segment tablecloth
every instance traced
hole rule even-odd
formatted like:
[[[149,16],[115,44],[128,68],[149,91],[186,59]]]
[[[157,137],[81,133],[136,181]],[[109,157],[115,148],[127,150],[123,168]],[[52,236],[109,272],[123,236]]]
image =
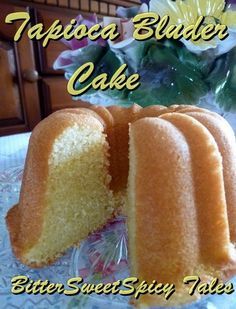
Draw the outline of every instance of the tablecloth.
[[[23,166],[25,159],[30,136],[31,133],[20,133],[22,134],[18,134],[0,137],[0,172],[9,168],[19,166]]]

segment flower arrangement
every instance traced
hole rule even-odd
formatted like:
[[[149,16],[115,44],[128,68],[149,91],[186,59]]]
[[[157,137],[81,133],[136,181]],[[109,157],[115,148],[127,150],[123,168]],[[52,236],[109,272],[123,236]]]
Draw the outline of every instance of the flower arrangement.
[[[121,32],[121,38],[114,42],[101,40],[91,41],[86,38],[80,41],[74,40],[64,42],[68,49],[61,53],[54,63],[54,69],[64,69],[66,79],[70,78],[78,67],[89,61],[93,62],[96,67],[93,77],[105,72],[111,75],[125,62],[128,66],[128,74],[139,73],[141,84],[136,90],[130,91],[126,89],[118,90],[97,91],[90,89],[86,95],[82,95],[80,98],[95,104],[109,105],[116,104],[127,106],[137,103],[143,106],[158,104],[167,106],[173,104],[198,104],[203,105],[214,104],[217,109],[225,111],[232,111],[236,106],[236,14],[233,4],[234,0],[226,2],[221,0],[143,0],[141,6],[127,9],[120,7],[117,11],[117,18],[104,17],[103,26],[115,21]],[[133,37],[133,27],[132,18],[137,14],[143,12],[154,12],[161,16],[169,15],[171,24],[182,24],[187,25],[194,24],[199,16],[205,16],[206,23],[217,24],[222,23],[228,27],[229,36],[223,41],[216,37],[208,42],[201,39],[197,41],[181,39],[180,41],[172,40],[160,40],[151,39],[144,41],[136,41]],[[95,14],[85,20],[80,14],[77,18],[77,24],[86,24],[88,28],[98,22]],[[78,82],[76,88],[82,87]]]

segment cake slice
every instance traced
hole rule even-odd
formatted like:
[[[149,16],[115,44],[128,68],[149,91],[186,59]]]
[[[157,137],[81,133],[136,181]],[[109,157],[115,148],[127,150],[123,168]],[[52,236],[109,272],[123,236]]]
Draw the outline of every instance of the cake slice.
[[[55,113],[44,120],[36,127],[31,136],[24,174],[19,204],[10,210],[7,216],[7,222],[10,232],[12,246],[16,256],[24,263],[32,267],[38,267],[46,265],[54,260],[68,248],[86,238],[88,234],[103,226],[113,214],[113,195],[109,188],[108,159],[108,145],[103,123],[89,113],[75,113],[65,112],[63,113]]]

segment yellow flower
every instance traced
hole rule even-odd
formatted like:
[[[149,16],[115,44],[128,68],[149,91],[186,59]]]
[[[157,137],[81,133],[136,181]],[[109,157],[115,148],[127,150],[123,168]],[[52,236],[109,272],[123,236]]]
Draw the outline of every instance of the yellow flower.
[[[155,12],[161,16],[168,15],[170,18],[170,24],[182,24],[186,26],[186,27],[192,24],[195,24],[200,16],[204,16],[206,23],[211,23],[215,24],[219,23],[225,25],[234,32],[236,29],[236,11],[226,10],[226,4],[224,0],[178,0],[174,1],[170,0],[151,0],[149,4],[150,11]],[[228,44],[229,40],[221,41],[216,38],[208,42],[201,40],[197,41],[197,42],[182,40],[187,47],[194,52],[197,52],[209,49],[210,48],[216,48],[220,44]],[[232,49],[232,42],[229,43]],[[233,36],[234,42],[235,40],[235,36]]]

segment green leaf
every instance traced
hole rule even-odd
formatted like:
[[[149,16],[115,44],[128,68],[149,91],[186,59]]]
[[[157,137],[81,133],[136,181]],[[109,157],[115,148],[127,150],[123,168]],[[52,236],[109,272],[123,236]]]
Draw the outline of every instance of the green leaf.
[[[174,104],[196,104],[201,96],[203,96],[207,93],[209,89],[207,84],[204,80],[204,73],[197,67],[198,59],[187,51],[182,52],[178,49],[186,49],[178,45],[168,44],[167,46],[164,44],[156,42],[149,45],[146,54],[143,58],[139,73],[141,78],[141,86],[136,90],[129,93],[129,100],[144,106],[156,104],[166,105],[166,106]],[[188,55],[188,57],[184,58],[184,54]]]
[[[225,111],[229,111],[236,108],[236,47],[224,58],[226,59],[221,59],[221,62],[219,66],[216,70],[212,75],[210,81],[211,81],[211,85],[215,84],[215,91],[216,101],[220,106],[224,108]]]
[[[108,74],[108,78],[107,83],[111,78],[112,76],[122,64],[122,63],[119,58],[115,55],[115,53],[110,50],[108,50],[103,57],[100,58],[95,65],[95,69],[92,75],[88,79],[85,83],[81,84],[77,81],[76,88],[78,90],[80,90],[91,83],[95,77],[103,73],[104,73]],[[107,95],[112,96],[112,97],[122,99],[126,97],[125,90],[119,90],[115,89],[113,90],[109,89],[102,92]],[[94,88],[90,88],[86,93],[87,94],[95,94],[98,90],[92,89]],[[77,98],[79,99],[79,95],[78,97],[74,97],[74,99]]]

